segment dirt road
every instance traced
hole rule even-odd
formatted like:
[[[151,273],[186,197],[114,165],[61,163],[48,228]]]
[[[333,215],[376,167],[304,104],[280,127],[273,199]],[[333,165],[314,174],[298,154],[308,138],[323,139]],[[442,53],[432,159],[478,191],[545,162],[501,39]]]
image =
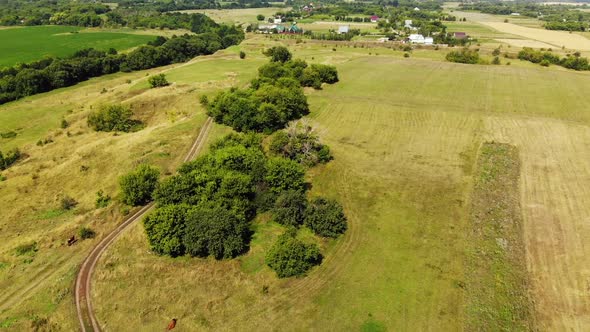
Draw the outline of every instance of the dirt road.
[[[155,203],[151,203],[143,207],[128,218],[114,230],[99,242],[84,261],[77,275],[75,287],[75,301],[80,327],[82,331],[100,331],[100,325],[93,312],[91,297],[91,281],[94,270],[101,256],[116,239],[131,225],[142,218],[153,209]],[[191,160],[198,154],[204,145],[205,141],[212,126],[212,118],[208,118],[203,126],[185,158],[184,162]]]

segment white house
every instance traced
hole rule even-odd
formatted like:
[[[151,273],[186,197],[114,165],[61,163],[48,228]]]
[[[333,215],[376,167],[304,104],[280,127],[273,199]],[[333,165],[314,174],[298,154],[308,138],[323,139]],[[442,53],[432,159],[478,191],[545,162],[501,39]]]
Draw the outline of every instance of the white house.
[[[338,34],[345,34],[349,32],[349,26],[347,25],[341,25],[343,26],[339,26],[338,30]]]
[[[405,20],[404,23],[404,27],[406,28],[410,28],[411,30],[412,26],[412,20]]]
[[[433,45],[433,38],[431,37],[425,37],[424,40],[424,44],[427,45]]]
[[[282,22],[282,20],[279,16],[278,18],[274,18],[273,23],[276,24],[281,24]]]
[[[425,44],[425,38],[423,35],[419,34],[410,34],[409,38],[409,42],[415,44]]]
[[[416,11],[420,11],[421,10],[417,7],[416,7],[412,10]]]
[[[520,13],[516,12],[514,12],[509,15],[516,16],[520,16]]]

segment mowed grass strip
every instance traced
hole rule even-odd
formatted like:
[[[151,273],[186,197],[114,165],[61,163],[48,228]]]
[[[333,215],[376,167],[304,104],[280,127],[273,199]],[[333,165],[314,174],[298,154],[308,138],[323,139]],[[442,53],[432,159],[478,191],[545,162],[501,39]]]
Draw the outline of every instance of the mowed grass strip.
[[[490,142],[481,145],[475,176],[470,215],[470,247],[466,265],[467,313],[467,331],[533,331],[533,307],[529,295],[529,287],[522,230],[522,219],[519,198],[519,182],[520,164],[518,151],[513,145]]]
[[[61,26],[35,26],[33,27],[23,27],[0,30],[0,55],[0,68],[14,65],[18,63],[26,63],[50,56],[62,57],[71,55],[79,50],[92,47],[96,49],[105,50],[112,48],[119,50],[125,50],[146,43],[154,38],[154,36],[113,32],[84,32],[81,27]]]

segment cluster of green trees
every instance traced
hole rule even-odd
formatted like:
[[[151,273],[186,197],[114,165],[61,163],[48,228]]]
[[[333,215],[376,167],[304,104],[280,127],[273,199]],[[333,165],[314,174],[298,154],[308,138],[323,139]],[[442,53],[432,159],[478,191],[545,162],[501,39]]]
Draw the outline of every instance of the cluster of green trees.
[[[587,31],[590,27],[590,13],[578,10],[583,7],[574,8],[566,5],[551,5],[539,4],[532,2],[513,2],[493,1],[489,2],[481,2],[465,3],[461,4],[461,8],[467,10],[475,10],[490,14],[501,15],[509,15],[513,13],[517,13],[522,16],[537,18],[546,22],[543,26],[547,29],[552,30],[581,31]]]
[[[11,166],[13,164],[21,157],[21,152],[17,149],[16,149],[9,151],[5,156],[0,150],[0,170],[4,170]]]
[[[548,66],[551,64],[561,66],[570,69],[581,71],[590,70],[590,64],[588,58],[582,57],[579,52],[573,54],[569,54],[565,57],[560,58],[559,56],[548,51],[537,50],[530,48],[523,48],[518,54],[518,58],[522,60],[529,61],[533,63],[537,63],[544,66]]]
[[[272,136],[269,146],[269,151],[274,155],[279,156],[293,160],[305,166],[310,167],[314,166],[319,163],[326,163],[332,159],[329,147],[320,143],[318,135],[314,132],[312,127],[301,122],[297,122],[292,124],[284,131],[279,131]]]
[[[97,111],[90,114],[87,120],[88,126],[97,131],[101,131],[110,132],[114,131],[129,132],[140,130],[143,124],[140,121],[132,119],[133,113],[129,107],[121,105],[104,105]]]
[[[254,8],[271,6],[267,2],[258,0],[242,0],[232,3],[212,1],[183,0],[169,1],[147,1],[139,0],[111,1],[111,3],[118,3],[118,6],[108,6],[97,2],[66,0],[42,0],[38,1],[16,0],[0,1],[0,25],[10,26],[17,25],[69,25],[89,27],[107,26],[112,27],[117,26],[180,29],[178,28],[190,29],[192,25],[192,19],[203,14],[188,14],[173,12],[178,10],[191,9],[222,8]]]
[[[264,136],[249,128],[246,133],[231,133],[210,145],[210,152],[180,167],[178,173],[162,181],[158,181],[159,171],[145,164],[135,171],[121,178],[120,183],[123,201],[130,205],[140,205],[154,199],[158,208],[144,220],[144,226],[151,249],[158,254],[173,256],[187,255],[201,257],[213,256],[217,259],[233,258],[247,251],[252,236],[251,223],[258,213],[270,212],[276,222],[288,228],[266,255],[267,263],[281,277],[300,276],[321,262],[322,257],[317,244],[303,242],[297,238],[298,228],[305,226],[321,237],[337,238],[347,230],[347,221],[341,205],[336,201],[320,198],[308,202],[306,192],[309,187],[305,181],[306,166],[311,166],[318,162],[327,162],[330,158],[329,149],[321,144],[311,128],[295,126],[284,140],[281,132],[272,139],[273,151],[265,152],[263,145]],[[269,89],[277,87],[282,90],[285,85],[300,94],[301,84],[291,76],[277,78],[276,86],[271,84]],[[291,61],[291,54],[281,48],[266,53],[278,63],[285,65]],[[271,107],[286,96],[279,90],[268,90],[266,102]],[[269,83],[260,83],[255,92]],[[329,70],[323,74],[329,76],[334,74]],[[306,97],[301,93],[303,102],[307,105]],[[237,104],[252,102],[236,100]]]
[[[157,74],[159,75],[154,75],[149,77],[148,80],[148,82],[152,88],[162,87],[167,86],[170,84],[166,78],[165,74]]]
[[[233,88],[217,95],[214,100],[206,105],[208,114],[217,122],[228,125],[240,132],[245,131],[254,131],[268,133],[283,128],[289,121],[300,118],[309,113],[309,107],[302,86],[312,86],[317,89],[321,88],[322,83],[334,84],[339,80],[336,67],[316,64],[309,66],[302,60],[291,60],[292,56],[288,49],[278,46],[268,50],[264,53],[272,59],[269,63],[259,68],[259,77],[253,80],[251,86],[246,89]]]
[[[476,64],[480,62],[480,58],[479,54],[477,50],[472,50],[468,48],[464,48],[459,51],[452,51],[446,54],[446,60],[452,62],[470,64]]]
[[[27,64],[21,64],[0,70],[0,104],[28,96],[59,88],[73,85],[90,78],[121,71],[127,72],[146,69],[186,61],[196,56],[210,54],[232,45],[238,44],[244,39],[244,34],[239,27],[223,25],[219,26],[214,22],[207,18],[210,22],[205,23],[204,28],[195,29],[201,31],[213,25],[212,30],[193,35],[176,36],[170,39],[159,37],[148,45],[141,46],[127,54],[117,54],[116,50],[112,49],[106,52],[93,49],[82,50],[67,58],[48,58]]]

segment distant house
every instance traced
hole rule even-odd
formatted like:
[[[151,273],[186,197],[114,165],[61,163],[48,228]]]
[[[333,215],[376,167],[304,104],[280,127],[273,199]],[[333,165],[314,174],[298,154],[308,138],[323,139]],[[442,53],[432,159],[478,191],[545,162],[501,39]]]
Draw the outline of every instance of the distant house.
[[[433,45],[434,42],[432,37],[425,37],[424,40],[424,44],[427,45]]]
[[[425,44],[425,38],[423,35],[419,34],[410,34],[409,38],[408,38],[410,43],[417,44]]]
[[[276,24],[280,24],[282,23],[282,19],[279,15],[279,17],[275,17],[273,20],[273,23]]]
[[[417,7],[416,7],[412,10],[416,11],[420,11],[421,10]]]
[[[405,20],[404,23],[404,27],[407,28],[411,29],[412,27],[412,25],[413,21],[411,20]]]
[[[454,32],[453,37],[457,39],[466,39],[468,37],[466,33],[464,32]]]
[[[514,12],[509,15],[516,16],[520,16],[520,13],[516,12]]]
[[[385,37],[383,37],[376,40],[381,43],[385,43],[385,42],[389,41],[389,38]]]
[[[341,25],[343,26],[339,26],[338,30],[338,34],[344,34],[349,33],[349,26],[347,25]]]
[[[380,18],[376,15],[372,15],[370,18],[370,20],[373,24],[374,23],[378,22]]]
[[[303,31],[300,27],[298,27],[296,23],[293,23],[290,27],[286,28],[285,33],[295,34],[299,34],[304,32]]]

